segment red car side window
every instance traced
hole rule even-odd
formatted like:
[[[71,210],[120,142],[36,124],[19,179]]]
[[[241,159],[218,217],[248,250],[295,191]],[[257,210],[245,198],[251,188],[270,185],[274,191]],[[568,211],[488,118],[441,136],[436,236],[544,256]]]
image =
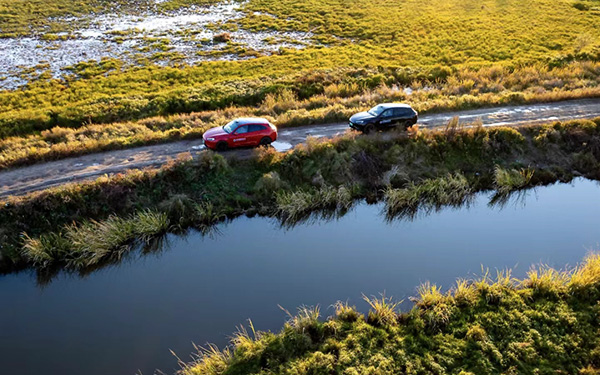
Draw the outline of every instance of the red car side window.
[[[241,126],[236,130],[235,134],[244,134],[248,132],[248,126]]]

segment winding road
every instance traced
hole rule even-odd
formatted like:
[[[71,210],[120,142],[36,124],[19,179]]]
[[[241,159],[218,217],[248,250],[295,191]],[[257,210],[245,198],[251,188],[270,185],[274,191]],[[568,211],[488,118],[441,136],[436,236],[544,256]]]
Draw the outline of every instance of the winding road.
[[[0,198],[20,195],[71,182],[93,179],[105,174],[114,174],[131,169],[162,165],[179,154],[189,152],[193,155],[204,148],[202,140],[198,139],[92,154],[33,165],[4,171],[0,171]],[[600,117],[600,98],[525,105],[500,107],[423,115],[419,119],[419,125],[423,128],[433,128],[446,125],[452,117],[459,116],[461,122],[472,122],[480,118],[484,126],[517,126],[525,124],[551,122],[549,121]],[[272,145],[282,152],[306,140],[307,136],[322,137],[331,137],[348,129],[347,122],[279,129],[279,140]],[[250,154],[252,150],[235,150],[227,153],[242,156]]]

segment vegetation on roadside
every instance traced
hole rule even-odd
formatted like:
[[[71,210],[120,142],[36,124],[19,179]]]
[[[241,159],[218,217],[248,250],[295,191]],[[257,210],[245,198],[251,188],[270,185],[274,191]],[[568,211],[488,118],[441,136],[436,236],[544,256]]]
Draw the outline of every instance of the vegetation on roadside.
[[[376,1],[250,0],[241,4],[244,17],[209,26],[211,30],[227,32],[238,29],[273,32],[294,31],[311,33],[318,44],[299,50],[283,49],[269,56],[237,61],[206,61],[195,65],[157,66],[149,60],[132,67],[120,60],[108,58],[97,61],[83,61],[68,69],[66,76],[57,80],[43,67],[29,71],[31,82],[21,89],[0,91],[0,167],[13,166],[78,154],[200,135],[206,126],[215,122],[198,121],[197,112],[212,112],[216,118],[233,106],[230,114],[269,115],[283,126],[344,120],[350,112],[368,107],[379,101],[407,101],[422,112],[470,108],[506,104],[599,96],[600,68],[600,18],[592,11],[580,11],[568,0],[536,0],[532,3],[485,1],[404,0],[397,4]],[[109,4],[103,0],[53,3],[0,0],[0,31],[21,35],[28,32],[26,25],[43,28],[62,17],[105,11]],[[205,4],[208,0],[170,0],[155,6],[170,10]],[[117,11],[143,7],[147,0],[130,1],[120,0]],[[65,139],[45,138],[47,132],[66,133]]]
[[[281,128],[344,121],[355,112],[365,110],[380,102],[391,101],[408,102],[421,113],[466,109],[488,106],[553,101],[586,97],[600,97],[600,63],[574,62],[563,67],[549,68],[543,65],[528,66],[513,70],[499,66],[477,69],[446,70],[438,67],[428,70],[383,70],[339,69],[294,75],[280,79],[255,82],[247,88],[240,84],[205,87],[206,97],[195,88],[194,103],[187,103],[186,94],[181,92],[151,99],[121,100],[103,100],[93,105],[86,105],[83,112],[71,105],[47,111],[43,109],[25,112],[27,119],[17,120],[14,116],[17,112],[0,113],[0,168],[13,167],[88,153],[200,137],[206,129],[227,123],[231,118],[245,116],[265,116]],[[112,122],[140,117],[155,116],[136,121]],[[227,99],[219,96],[227,92]]]
[[[468,202],[472,193],[494,189],[501,198],[513,190],[558,181],[567,181],[578,175],[600,180],[600,119],[551,123],[514,128],[463,127],[455,123],[441,131],[421,131],[415,126],[407,132],[391,132],[365,136],[350,132],[332,139],[309,139],[289,152],[279,153],[272,149],[259,149],[251,159],[239,160],[204,150],[194,159],[185,155],[161,169],[149,169],[51,189],[26,196],[7,198],[0,207],[0,249],[5,267],[32,266],[40,269],[67,268],[81,271],[118,257],[137,243],[147,243],[157,234],[194,227],[204,231],[217,221],[243,214],[258,214],[279,217],[285,226],[309,218],[315,210],[330,215],[343,214],[355,200],[384,201],[390,219],[413,216],[419,208],[426,210]],[[80,238],[83,232],[88,240],[84,246],[97,247],[98,251],[80,246],[73,238]],[[147,225],[135,226],[141,219],[160,218]]]
[[[600,304],[600,255],[592,254],[579,266],[569,271],[560,271],[545,267],[532,268],[523,280],[514,279],[509,271],[499,272],[495,279],[486,274],[474,280],[460,280],[447,292],[427,283],[417,289],[418,294],[410,311],[399,312],[398,303],[386,298],[365,298],[371,308],[366,316],[344,303],[335,304],[335,315],[321,321],[319,308],[301,308],[297,315],[291,316],[279,333],[259,332],[242,328],[233,336],[230,347],[220,352],[213,346],[197,352],[192,363],[183,363],[179,375],[264,374],[342,374],[348,375],[369,374],[553,374],[557,373],[591,375],[600,372]]]

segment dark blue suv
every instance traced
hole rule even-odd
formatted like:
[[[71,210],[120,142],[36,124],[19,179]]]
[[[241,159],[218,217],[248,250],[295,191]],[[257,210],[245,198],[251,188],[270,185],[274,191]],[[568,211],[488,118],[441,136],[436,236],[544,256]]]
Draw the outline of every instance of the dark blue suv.
[[[405,129],[415,124],[418,118],[418,113],[410,106],[406,104],[388,103],[378,105],[366,112],[357,113],[350,118],[349,125],[353,129],[361,131],[366,134],[376,130],[382,130],[400,126]]]

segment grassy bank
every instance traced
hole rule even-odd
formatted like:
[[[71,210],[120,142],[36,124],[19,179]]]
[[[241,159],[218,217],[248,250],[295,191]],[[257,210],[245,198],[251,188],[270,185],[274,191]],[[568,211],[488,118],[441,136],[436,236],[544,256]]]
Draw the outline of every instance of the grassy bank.
[[[109,101],[96,108],[98,116],[85,112],[78,113],[71,105],[63,109],[71,114],[61,113],[62,109],[52,109],[50,115],[20,122],[10,113],[0,114],[0,129],[4,116],[6,133],[14,135],[0,139],[0,168],[14,167],[89,153],[200,137],[206,129],[225,124],[232,118],[244,116],[265,116],[281,128],[305,125],[345,121],[353,114],[385,101],[407,102],[422,114],[502,105],[547,102],[600,96],[600,62],[572,62],[563,67],[550,68],[543,64],[510,69],[499,66],[477,69],[449,69],[436,68],[419,72],[402,73],[395,70],[329,70],[297,75],[265,83],[248,89],[245,94],[251,106],[245,105],[194,112],[206,106],[176,107],[179,114],[156,116],[136,121],[102,123],[122,119],[133,119],[139,116],[126,112],[138,108],[127,101]],[[171,112],[161,110],[146,112],[143,116]],[[112,110],[117,110],[123,115],[111,116]],[[187,100],[178,93],[180,102]],[[119,109],[121,105],[127,106],[127,111]],[[307,90],[312,93],[308,96],[302,93]],[[219,100],[212,98],[211,106]],[[154,104],[144,102],[154,108]]]
[[[385,200],[390,217],[409,217],[420,209],[431,210],[444,205],[465,203],[474,192],[495,189],[498,202],[512,191],[536,185],[569,180],[578,175],[600,180],[600,119],[510,128],[462,127],[453,122],[446,129],[437,131],[419,131],[415,126],[407,132],[391,132],[366,136],[350,133],[331,139],[311,139],[287,153],[279,153],[272,149],[258,149],[253,159],[237,160],[207,151],[194,160],[179,159],[159,170],[132,171],[127,174],[100,178],[96,181],[70,185],[4,201],[0,209],[2,259],[6,267],[17,265],[44,268],[70,268],[79,270],[98,265],[165,231],[177,231],[192,227],[206,230],[214,222],[243,214],[259,214],[277,217],[285,224],[291,225],[317,211],[327,214],[342,214],[358,199]],[[137,221],[146,221],[147,225],[137,225]]]
[[[434,285],[426,284],[419,286],[412,310],[400,313],[397,302],[384,298],[365,298],[371,308],[366,316],[344,303],[335,305],[335,315],[320,321],[318,308],[303,308],[288,320],[280,332],[275,333],[241,329],[233,337],[231,346],[222,352],[213,347],[197,352],[195,362],[182,364],[181,375],[260,374],[463,374],[598,374],[600,370],[599,300],[600,296],[600,255],[590,255],[579,267],[568,271],[559,271],[545,267],[533,268],[523,280],[513,279],[509,271],[499,272],[494,279],[487,274],[475,280],[460,280],[447,292]]]

